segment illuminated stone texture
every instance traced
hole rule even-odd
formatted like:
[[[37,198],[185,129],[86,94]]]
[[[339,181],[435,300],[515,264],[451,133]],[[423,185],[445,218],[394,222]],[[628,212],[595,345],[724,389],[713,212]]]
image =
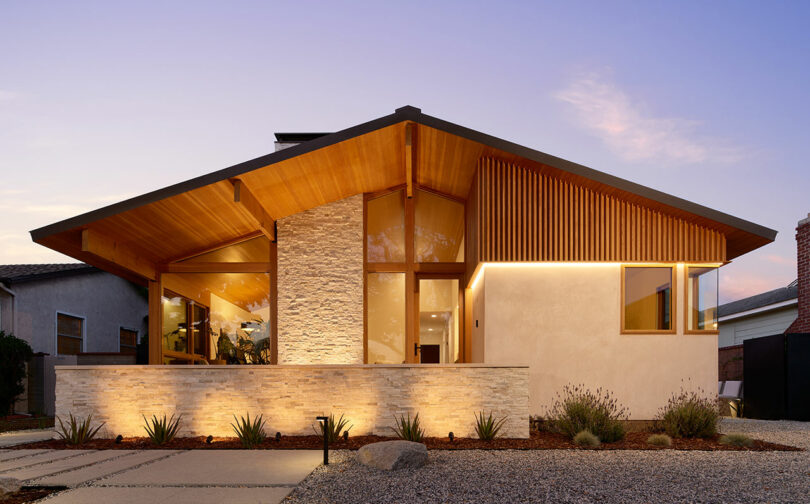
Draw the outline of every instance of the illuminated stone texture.
[[[339,417],[342,412],[353,426],[350,433],[356,435],[391,435],[395,415],[418,413],[428,436],[446,436],[451,430],[458,436],[474,436],[475,414],[480,411],[508,417],[502,434],[507,437],[529,437],[528,367],[463,365],[382,365],[240,366],[57,366],[56,414],[66,418],[69,412],[82,418],[92,413],[94,421],[106,422],[107,435],[145,436],[142,416],[182,414],[181,436],[232,436],[233,415],[264,414],[269,434],[300,435],[311,434],[316,415],[333,413]]]
[[[363,195],[357,195],[346,199],[324,205],[278,220],[278,334],[279,364],[363,364]]]

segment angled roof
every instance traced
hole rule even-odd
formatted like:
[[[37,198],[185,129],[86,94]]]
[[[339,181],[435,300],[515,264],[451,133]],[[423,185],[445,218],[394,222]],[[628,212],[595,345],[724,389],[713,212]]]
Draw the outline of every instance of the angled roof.
[[[92,266],[82,263],[66,263],[64,264],[18,264],[0,265],[0,281],[7,283],[19,283],[29,281],[39,280],[75,274],[98,272],[99,270]]]
[[[718,308],[718,316],[723,317],[776,304],[795,299],[798,297],[798,287],[796,282],[793,282],[786,287],[780,288],[721,305]]]
[[[356,194],[377,191],[406,183],[403,169],[405,124],[414,124],[418,140],[415,157],[417,183],[460,198],[466,198],[473,179],[477,160],[483,157],[493,157],[539,170],[554,176],[616,195],[636,204],[655,207],[671,215],[721,232],[726,236],[728,260],[773,241],[777,231],[593,169],[424,114],[417,107],[405,106],[388,115],[338,132],[315,137],[291,147],[31,231],[34,241],[92,264],[93,258],[81,252],[81,230],[92,229],[103,235],[119,234],[115,246],[134,251],[139,256],[154,263],[166,262],[217,242],[236,238],[255,231],[255,226],[233,207],[233,188],[229,181],[238,177],[257,196],[274,220]]]

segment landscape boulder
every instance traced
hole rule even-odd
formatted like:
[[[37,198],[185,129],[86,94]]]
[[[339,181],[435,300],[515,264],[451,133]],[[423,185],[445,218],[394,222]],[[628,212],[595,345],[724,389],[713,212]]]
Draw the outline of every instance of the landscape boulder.
[[[358,450],[357,459],[362,464],[384,470],[391,470],[421,467],[426,463],[428,455],[425,444],[401,440],[396,441],[388,441],[369,444],[362,447]]]
[[[4,499],[8,495],[17,492],[21,487],[20,481],[14,478],[6,477],[0,477],[0,501]]]

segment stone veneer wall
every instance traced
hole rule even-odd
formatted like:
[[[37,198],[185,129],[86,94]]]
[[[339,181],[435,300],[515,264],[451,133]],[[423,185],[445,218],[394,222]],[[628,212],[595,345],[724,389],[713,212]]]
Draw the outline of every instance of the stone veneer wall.
[[[315,208],[278,220],[278,364],[363,364],[363,196],[361,194]]]
[[[492,411],[495,416],[509,416],[502,430],[505,437],[524,438],[529,436],[528,368],[474,364],[448,365],[405,365],[236,366],[56,366],[56,416],[67,417],[69,412],[82,418],[92,414],[94,421],[106,422],[107,435],[144,436],[142,416],[182,414],[181,436],[232,436],[233,415],[263,414],[267,422],[266,432],[299,435],[312,434],[312,425],[319,414],[344,414],[353,426],[350,432],[356,435],[390,435],[395,415],[418,413],[428,436],[445,436],[451,431],[460,436],[474,436],[475,412]]]

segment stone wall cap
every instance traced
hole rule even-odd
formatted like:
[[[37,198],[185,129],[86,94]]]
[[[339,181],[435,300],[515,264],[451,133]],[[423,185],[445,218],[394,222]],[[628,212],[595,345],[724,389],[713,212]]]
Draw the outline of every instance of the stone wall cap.
[[[53,367],[58,370],[90,370],[99,369],[103,370],[122,369],[128,370],[135,369],[171,369],[204,370],[219,369],[242,370],[285,369],[369,369],[396,368],[451,369],[488,368],[496,369],[500,368],[513,369],[528,369],[529,365],[488,364],[474,363],[466,363],[462,364],[309,364],[251,365],[57,365]]]

